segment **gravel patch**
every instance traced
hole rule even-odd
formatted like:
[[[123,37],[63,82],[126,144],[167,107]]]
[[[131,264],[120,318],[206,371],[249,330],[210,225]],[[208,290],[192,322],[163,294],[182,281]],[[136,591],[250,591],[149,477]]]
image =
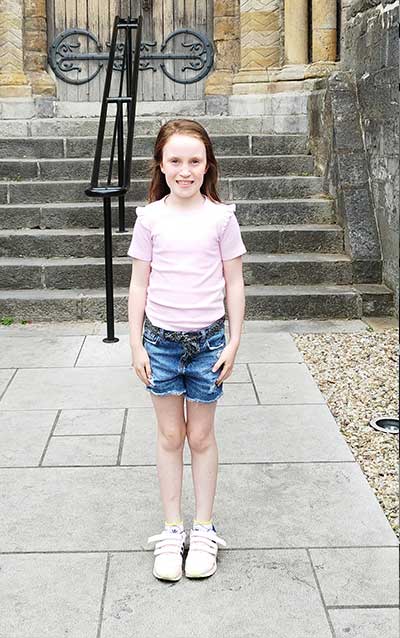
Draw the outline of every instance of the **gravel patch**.
[[[370,418],[387,415],[398,417],[399,402],[398,389],[398,375],[399,334],[398,329],[390,329],[378,333],[371,331],[348,334],[318,334],[292,335],[294,340],[336,420],[342,433],[374,492],[395,534],[399,537],[399,476],[398,471],[399,439],[398,435],[388,434],[374,430],[369,424]]]

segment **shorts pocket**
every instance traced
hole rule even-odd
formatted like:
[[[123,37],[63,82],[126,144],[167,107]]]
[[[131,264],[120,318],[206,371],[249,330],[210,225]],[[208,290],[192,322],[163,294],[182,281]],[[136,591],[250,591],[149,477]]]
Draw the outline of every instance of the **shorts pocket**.
[[[225,337],[225,333],[222,331],[213,335],[207,339],[206,344],[208,350],[212,351],[224,347],[226,343]]]
[[[155,345],[158,343],[160,336],[157,334],[148,329],[145,329],[143,333],[143,339],[149,343]]]

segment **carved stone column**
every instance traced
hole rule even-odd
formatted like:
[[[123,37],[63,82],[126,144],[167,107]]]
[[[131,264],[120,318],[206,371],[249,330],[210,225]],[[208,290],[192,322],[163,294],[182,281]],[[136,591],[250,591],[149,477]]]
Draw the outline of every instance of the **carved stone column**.
[[[336,0],[313,0],[312,5],[313,18],[312,31],[312,38],[313,62],[336,61],[337,51],[337,4]]]
[[[240,68],[242,72],[253,71],[264,71],[270,67],[275,67],[279,66],[280,58],[280,0],[240,0],[240,22],[241,44],[241,63]]]
[[[23,0],[1,0],[0,9],[0,97],[27,97],[31,96],[31,88],[24,72],[23,57]]]
[[[285,14],[285,64],[308,64],[308,0],[285,0],[284,6]]]

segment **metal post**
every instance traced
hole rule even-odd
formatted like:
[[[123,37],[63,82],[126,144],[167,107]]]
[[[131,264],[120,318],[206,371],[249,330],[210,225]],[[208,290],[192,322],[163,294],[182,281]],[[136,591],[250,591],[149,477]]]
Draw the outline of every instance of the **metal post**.
[[[119,102],[117,104],[117,136],[118,176],[118,182],[119,186],[124,186],[124,156],[123,133],[123,103]],[[126,232],[125,223],[125,195],[123,195],[118,198],[119,220],[119,227],[118,232]]]
[[[112,235],[111,212],[111,197],[104,197],[104,233],[105,255],[106,297],[107,321],[107,337],[103,339],[103,342],[110,343],[118,342],[120,340],[114,336],[114,317],[113,294],[113,275],[112,252]]]

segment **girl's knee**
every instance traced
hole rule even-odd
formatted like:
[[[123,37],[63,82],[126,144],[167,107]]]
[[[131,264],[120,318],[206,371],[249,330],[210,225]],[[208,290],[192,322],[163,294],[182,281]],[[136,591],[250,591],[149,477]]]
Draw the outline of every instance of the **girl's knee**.
[[[158,432],[160,443],[163,449],[171,451],[176,450],[183,448],[185,442],[186,434],[186,424],[180,426],[176,425],[167,427],[159,427]]]

